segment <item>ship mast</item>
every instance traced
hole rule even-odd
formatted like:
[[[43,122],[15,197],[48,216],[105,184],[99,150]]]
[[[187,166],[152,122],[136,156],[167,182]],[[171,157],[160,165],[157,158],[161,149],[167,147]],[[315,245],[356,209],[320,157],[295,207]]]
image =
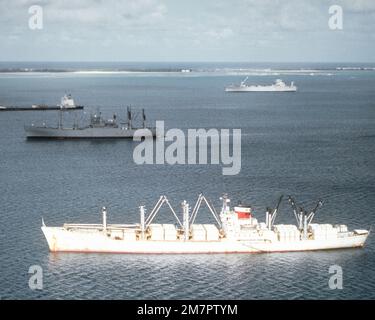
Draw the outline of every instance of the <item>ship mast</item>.
[[[189,212],[189,204],[184,200],[181,205],[182,205],[183,213],[183,222],[184,236],[184,240],[187,241],[189,240],[190,232]]]
[[[61,129],[63,128],[63,109],[59,109],[58,112],[58,128]]]
[[[131,129],[132,129],[132,118],[131,107],[127,107],[127,112],[128,124],[128,128]]]
[[[221,198],[220,196],[220,200],[222,200],[222,211],[220,212],[224,213],[230,210],[229,206],[230,200],[228,197],[228,196],[225,192]]]
[[[102,218],[103,232],[106,233],[107,229],[107,212],[106,207],[103,206],[102,209]]]
[[[141,237],[143,241],[145,237],[144,238],[145,232],[145,207],[143,206],[138,207],[140,208],[140,221],[141,233]]]
[[[143,128],[146,128],[146,118],[144,108],[142,108],[142,116],[143,124]]]

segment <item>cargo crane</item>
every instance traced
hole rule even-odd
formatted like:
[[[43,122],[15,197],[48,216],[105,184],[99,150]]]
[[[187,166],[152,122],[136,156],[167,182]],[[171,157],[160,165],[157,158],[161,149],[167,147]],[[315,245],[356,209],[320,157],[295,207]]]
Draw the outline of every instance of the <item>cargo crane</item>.
[[[288,201],[291,205],[296,219],[297,220],[298,228],[302,233],[303,231],[303,239],[307,239],[307,233],[308,227],[311,223],[318,209],[323,205],[323,201],[319,200],[314,208],[309,213],[302,207],[300,207],[298,211],[298,209],[295,201],[293,197],[289,195],[288,197]]]
[[[201,193],[199,195],[190,215],[190,209],[189,205],[185,200],[181,203],[183,219],[181,222],[176,213],[176,212],[171,205],[168,199],[165,195],[161,196],[150,213],[146,219],[145,216],[145,210],[144,206],[140,206],[140,229],[143,238],[145,232],[155,218],[158,213],[163,205],[166,204],[172,213],[176,220],[180,228],[183,232],[185,241],[189,240],[191,226],[193,226],[199,210],[203,202],[206,204],[210,212],[218,224],[219,228],[221,228],[221,223],[220,219],[217,214],[215,208],[211,204],[207,198]]]
[[[278,211],[280,205],[283,198],[283,195],[281,195],[275,208],[273,209],[269,207],[266,208],[266,225],[269,230],[271,230],[276,218]]]

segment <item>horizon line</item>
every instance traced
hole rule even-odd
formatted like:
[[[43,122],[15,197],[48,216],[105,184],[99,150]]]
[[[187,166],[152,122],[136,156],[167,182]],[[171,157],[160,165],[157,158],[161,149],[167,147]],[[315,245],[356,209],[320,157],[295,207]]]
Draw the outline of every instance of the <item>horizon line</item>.
[[[210,61],[206,60],[191,60],[193,61],[185,60],[131,60],[0,60],[0,63],[18,63],[22,62],[27,63],[37,63],[35,62],[44,63],[52,62],[57,63],[118,63],[370,63],[374,65],[375,61],[346,61],[342,60],[328,61],[255,61],[243,60],[239,61],[221,60]]]

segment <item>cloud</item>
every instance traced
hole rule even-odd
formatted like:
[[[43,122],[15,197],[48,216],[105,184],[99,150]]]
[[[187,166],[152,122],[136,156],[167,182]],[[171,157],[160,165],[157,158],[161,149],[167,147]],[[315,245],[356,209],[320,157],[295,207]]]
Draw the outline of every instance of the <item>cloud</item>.
[[[373,13],[375,10],[375,1],[373,0],[338,0],[340,1],[336,1],[338,5],[342,5],[345,13],[346,12],[361,13],[367,14],[365,13]]]
[[[133,23],[153,23],[163,19],[167,11],[165,5],[159,0],[67,0],[18,0],[10,2],[4,1],[0,1],[0,8],[3,8],[3,12],[12,13],[13,16],[23,15],[31,5],[39,5],[43,8],[45,21],[50,25],[65,23],[65,27],[69,29],[69,23],[80,24],[106,24],[109,28],[114,25],[120,24],[126,21]]]
[[[136,60],[142,56],[152,60],[156,57],[161,57],[166,60],[189,60],[191,56],[201,60],[230,60],[236,55],[236,59],[268,59],[297,58],[302,59],[310,57],[314,50],[314,57],[324,59],[327,45],[334,44],[335,48],[329,49],[339,57],[345,49],[355,57],[360,46],[368,48],[369,56],[374,50],[373,36],[375,29],[375,0],[367,0],[203,0],[178,1],[174,0],[18,0],[10,1],[0,0],[0,39],[3,49],[0,55],[0,59],[37,53],[53,60],[63,60],[68,56],[67,47],[73,60],[84,60],[90,51],[91,59],[102,60],[111,59],[115,56],[125,59]],[[344,30],[338,34],[328,28],[328,7],[333,4],[342,5],[344,10]],[[31,31],[28,27],[28,8],[35,4],[42,5],[44,13],[44,29],[39,31]],[[28,50],[21,50],[26,42]]]
[[[210,30],[205,32],[204,34],[208,36],[217,40],[220,40],[228,38],[234,35],[234,33],[232,29],[228,28],[223,28],[225,29],[217,30]]]

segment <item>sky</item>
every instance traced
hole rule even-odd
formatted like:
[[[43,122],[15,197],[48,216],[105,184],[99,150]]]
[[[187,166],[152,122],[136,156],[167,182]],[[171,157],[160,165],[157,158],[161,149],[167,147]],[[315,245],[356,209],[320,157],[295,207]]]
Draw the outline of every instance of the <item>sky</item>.
[[[0,0],[0,61],[229,61],[268,62],[375,62],[375,0],[162,0]],[[343,30],[333,30],[328,27],[330,5],[341,5],[343,12]],[[33,5],[39,5],[43,10],[43,29],[30,29],[29,24],[30,15],[29,8]]]

